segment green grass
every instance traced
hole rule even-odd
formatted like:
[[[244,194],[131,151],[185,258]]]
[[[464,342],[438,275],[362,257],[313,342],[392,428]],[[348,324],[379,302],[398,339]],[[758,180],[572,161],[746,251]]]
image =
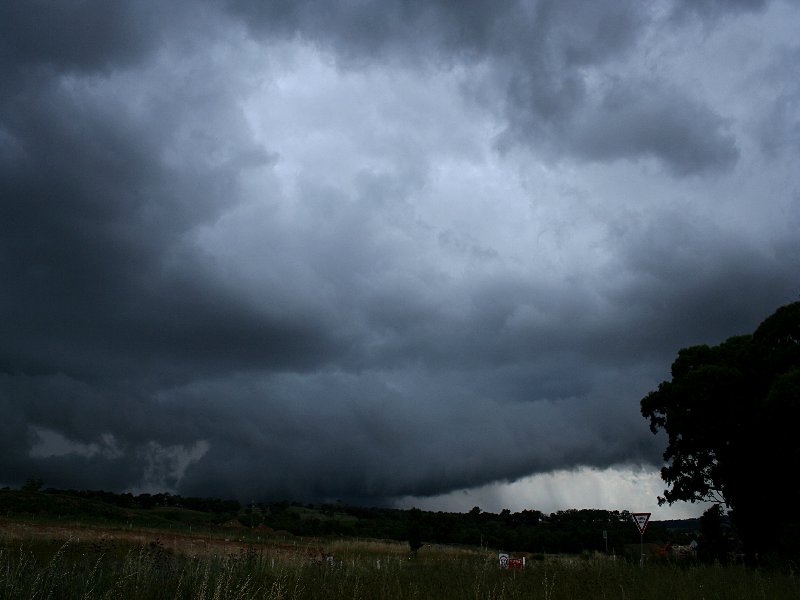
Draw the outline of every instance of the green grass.
[[[192,558],[176,554],[155,543],[140,546],[118,541],[66,542],[28,540],[24,541],[0,541],[0,598],[146,598],[211,599],[246,598],[289,599],[446,599],[535,599],[550,600],[591,598],[640,599],[775,600],[800,598],[800,582],[792,573],[752,570],[741,567],[680,567],[668,564],[651,564],[642,569],[636,564],[599,558],[550,557],[530,563],[523,571],[499,571],[495,553],[441,546],[425,547],[416,558],[409,558],[406,545],[388,542],[343,540],[329,543],[324,549],[334,555],[333,567],[308,555],[287,553],[268,544],[255,545],[232,556]]]

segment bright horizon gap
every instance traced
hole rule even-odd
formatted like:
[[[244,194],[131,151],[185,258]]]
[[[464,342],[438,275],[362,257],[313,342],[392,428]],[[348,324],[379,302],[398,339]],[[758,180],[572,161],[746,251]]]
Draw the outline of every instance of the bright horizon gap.
[[[515,513],[528,509],[538,510],[546,514],[572,509],[625,510],[632,512],[650,512],[652,521],[696,518],[701,516],[711,503],[676,502],[672,505],[658,506],[657,496],[662,495],[665,487],[658,470],[629,467],[615,467],[603,469],[582,467],[574,470],[562,470],[526,477],[514,482],[493,484],[455,491],[445,494],[428,497],[404,496],[396,501],[395,507],[407,509],[415,507],[428,511],[465,513],[477,506],[484,512],[498,513],[505,508]]]

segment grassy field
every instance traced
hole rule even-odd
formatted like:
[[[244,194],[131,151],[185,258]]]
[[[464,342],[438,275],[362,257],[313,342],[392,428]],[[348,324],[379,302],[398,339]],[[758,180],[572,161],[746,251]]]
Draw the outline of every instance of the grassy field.
[[[161,598],[374,599],[574,599],[578,598],[657,599],[766,599],[800,598],[800,582],[793,573],[750,570],[740,567],[681,566],[651,563],[643,569],[636,564],[604,557],[549,557],[529,562],[523,571],[500,571],[495,552],[437,546],[422,548],[416,557],[410,557],[407,545],[394,542],[357,540],[318,540],[290,545],[273,541],[246,545],[192,555],[166,547],[159,539],[139,544],[126,539],[103,538],[58,540],[37,538],[0,540],[0,598]]]
[[[652,560],[641,569],[638,562],[587,553],[579,556],[531,554],[524,570],[499,570],[496,550],[450,545],[426,545],[411,557],[408,542],[337,537],[305,537],[261,526],[245,527],[235,513],[205,513],[178,507],[123,508],[67,495],[0,491],[0,599],[41,598],[202,599],[449,599],[589,599],[800,600],[800,581],[791,569],[775,570],[677,564]],[[319,512],[300,507],[297,518],[319,518]]]

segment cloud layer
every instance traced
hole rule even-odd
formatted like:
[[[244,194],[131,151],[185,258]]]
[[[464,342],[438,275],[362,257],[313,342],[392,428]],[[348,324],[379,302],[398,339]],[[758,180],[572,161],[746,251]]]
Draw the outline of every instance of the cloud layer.
[[[40,475],[48,485],[143,490],[254,498],[341,499],[373,503],[441,495],[563,470],[659,464],[662,441],[652,437],[638,410],[638,400],[664,378],[677,348],[745,332],[800,291],[800,201],[796,168],[800,144],[798,8],[787,2],[494,2],[230,2],[38,2],[0,7],[0,223],[0,306],[4,318],[0,335],[0,473],[7,484]]]

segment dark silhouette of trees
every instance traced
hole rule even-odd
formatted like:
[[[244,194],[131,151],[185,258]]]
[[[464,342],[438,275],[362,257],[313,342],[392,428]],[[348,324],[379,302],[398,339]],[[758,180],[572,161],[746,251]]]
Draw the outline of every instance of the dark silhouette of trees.
[[[37,491],[41,490],[44,482],[41,478],[28,478],[25,483],[21,488],[22,490],[27,491]]]
[[[187,497],[168,493],[144,494],[118,493],[96,490],[61,490],[49,488],[42,490],[0,490],[0,515],[47,515],[56,519],[87,520],[149,527],[190,528],[195,525],[204,528],[243,526],[257,529],[262,535],[337,536],[407,541],[412,553],[430,544],[449,544],[535,554],[534,559],[550,553],[579,553],[606,552],[604,531],[607,535],[608,552],[622,557],[631,545],[638,547],[640,537],[628,511],[613,511],[594,509],[570,509],[547,514],[531,508],[514,513],[505,508],[496,514],[476,507],[468,513],[430,512],[415,508],[408,510],[384,507],[349,506],[342,503],[315,505],[284,501],[251,503],[243,507],[237,500]],[[690,530],[678,531],[674,524],[651,522],[647,534],[650,541],[661,544],[671,541],[685,544],[696,536],[697,523],[684,523]]]
[[[780,308],[760,325],[753,334],[733,337],[716,346],[701,345],[680,350],[672,366],[671,380],[663,382],[641,401],[641,411],[654,433],[663,430],[669,436],[661,475],[668,487],[659,502],[708,500],[728,507],[748,561],[755,562],[759,555],[774,553],[785,557],[797,554],[797,506],[800,499],[800,446],[797,435],[800,418],[800,301]]]
[[[408,517],[408,536],[409,546],[412,554],[416,555],[417,551],[422,547],[422,526],[421,522],[422,512],[419,508],[413,508],[409,510]]]
[[[713,504],[700,518],[700,543],[698,553],[698,559],[706,563],[719,562],[726,565],[729,561],[729,556],[734,547],[722,524],[723,514],[719,504]]]

